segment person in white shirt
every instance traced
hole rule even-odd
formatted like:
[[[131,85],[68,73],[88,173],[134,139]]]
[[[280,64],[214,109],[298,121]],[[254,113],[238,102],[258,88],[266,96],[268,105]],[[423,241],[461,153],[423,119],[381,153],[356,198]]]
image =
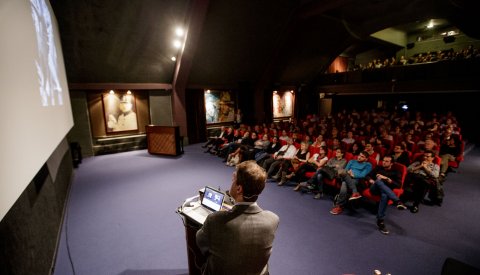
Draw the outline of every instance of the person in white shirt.
[[[263,168],[267,171],[267,176],[268,178],[272,178],[276,173],[279,169],[279,165],[281,164],[284,159],[293,159],[297,151],[297,149],[293,144],[293,140],[290,138],[287,139],[287,144],[281,147],[279,151],[278,151],[270,158],[264,161]]]

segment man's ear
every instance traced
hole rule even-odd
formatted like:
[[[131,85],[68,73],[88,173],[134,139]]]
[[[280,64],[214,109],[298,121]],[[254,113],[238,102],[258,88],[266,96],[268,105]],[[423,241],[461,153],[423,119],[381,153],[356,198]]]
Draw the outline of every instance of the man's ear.
[[[237,189],[236,192],[238,195],[242,195],[243,197],[243,186],[239,184],[236,185]]]

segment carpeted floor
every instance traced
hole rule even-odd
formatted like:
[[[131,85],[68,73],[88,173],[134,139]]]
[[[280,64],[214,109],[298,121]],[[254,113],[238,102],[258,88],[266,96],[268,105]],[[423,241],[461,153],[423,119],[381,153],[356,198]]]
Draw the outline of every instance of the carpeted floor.
[[[203,153],[200,144],[185,146],[185,154],[178,157],[152,156],[145,150],[93,157],[84,160],[75,173],[58,252],[54,275],[81,274],[116,274],[145,275],[188,274],[187,252],[183,222],[175,211],[185,198],[195,195],[199,189],[207,185],[229,189],[233,168],[225,166],[218,157]],[[371,275],[375,269],[394,275],[439,275],[445,258],[451,257],[480,268],[480,148],[474,148],[467,155],[458,172],[449,174],[445,186],[446,197],[442,207],[421,205],[419,213],[414,214],[389,207],[386,222],[391,233],[387,237],[376,229],[374,205],[358,202],[338,217],[329,214],[333,200],[327,196],[320,200],[314,200],[311,195],[293,192],[291,186],[279,187],[273,182],[269,182],[258,202],[262,207],[276,212],[281,218],[270,262],[270,270],[273,275],[310,274],[340,275],[344,274]]]

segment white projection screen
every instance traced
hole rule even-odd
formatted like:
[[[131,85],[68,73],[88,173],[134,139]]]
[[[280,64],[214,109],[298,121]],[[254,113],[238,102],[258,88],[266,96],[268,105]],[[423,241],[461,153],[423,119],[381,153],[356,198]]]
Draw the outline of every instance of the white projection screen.
[[[0,220],[2,219],[53,152],[73,126],[73,120],[63,58],[57,24],[53,11],[48,0],[0,0],[0,35],[2,39],[0,43],[0,95],[2,100],[0,110],[0,152],[1,156],[0,171]]]

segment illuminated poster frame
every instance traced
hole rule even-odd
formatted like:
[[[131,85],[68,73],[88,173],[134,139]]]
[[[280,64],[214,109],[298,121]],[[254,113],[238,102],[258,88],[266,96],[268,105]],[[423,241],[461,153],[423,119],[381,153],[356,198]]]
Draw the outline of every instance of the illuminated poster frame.
[[[293,116],[294,112],[295,94],[293,90],[290,90],[281,92],[277,91],[274,91],[272,95],[272,107],[273,117],[274,119],[285,118],[289,118]]]
[[[129,131],[138,131],[138,122],[136,112],[135,96],[130,91],[122,92],[116,92],[112,90],[112,91],[103,94],[102,97],[106,131],[107,134]]]
[[[209,124],[222,123],[233,122],[235,118],[235,107],[234,94],[232,91],[212,90],[205,90],[204,93],[205,105],[206,123]]]

